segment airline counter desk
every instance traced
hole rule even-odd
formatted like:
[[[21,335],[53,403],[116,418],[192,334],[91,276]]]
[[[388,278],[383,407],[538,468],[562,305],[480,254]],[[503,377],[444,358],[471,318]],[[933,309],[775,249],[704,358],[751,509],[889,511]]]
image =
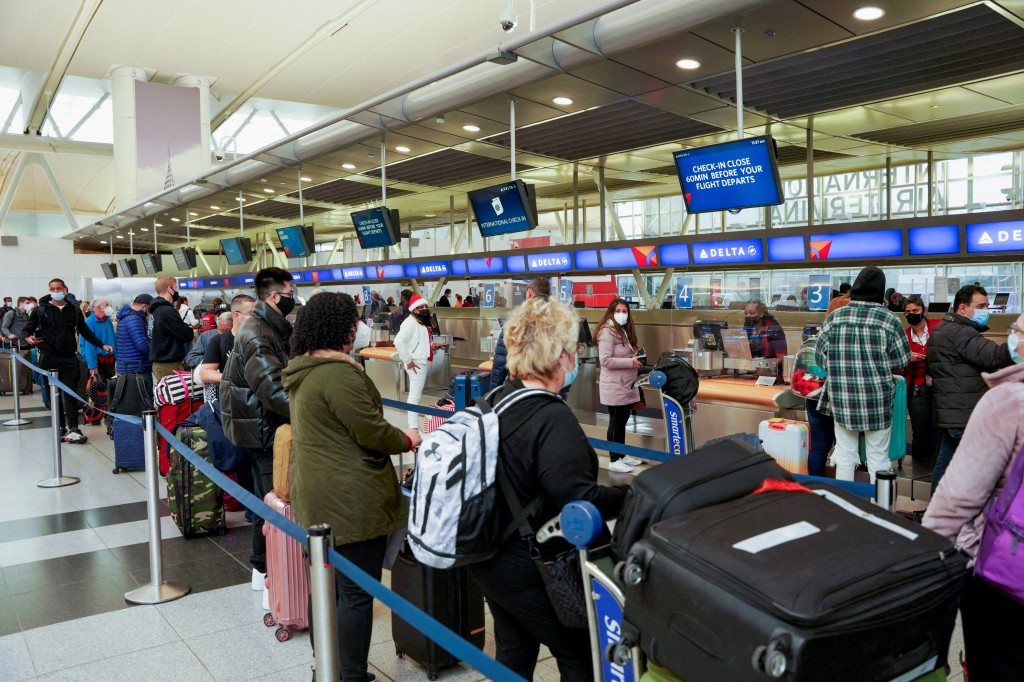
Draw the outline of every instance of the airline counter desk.
[[[794,395],[787,384],[779,384],[772,386],[759,386],[755,384],[756,377],[745,378],[737,377],[701,378],[697,399],[697,412],[693,418],[695,441],[698,445],[708,440],[741,432],[757,433],[761,421],[774,417],[804,420],[804,400]],[[653,388],[649,390],[647,401],[649,405],[656,404]]]
[[[399,361],[393,358],[396,350],[393,346],[380,346],[361,349],[358,354],[362,358],[367,376],[372,380],[382,397],[395,400],[405,400],[408,390],[408,381]],[[447,390],[450,379],[451,371],[449,354],[447,348],[435,348],[434,359],[428,364],[425,391]]]

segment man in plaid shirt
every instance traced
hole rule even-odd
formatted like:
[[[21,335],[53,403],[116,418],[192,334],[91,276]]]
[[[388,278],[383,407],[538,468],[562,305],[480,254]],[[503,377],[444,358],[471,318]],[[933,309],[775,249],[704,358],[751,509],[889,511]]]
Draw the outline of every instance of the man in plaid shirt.
[[[818,363],[827,371],[828,377],[819,401],[819,410],[826,408],[833,414],[836,426],[836,444],[834,452],[837,480],[853,480],[855,467],[859,464],[859,434],[864,432],[867,465],[873,484],[876,472],[890,469],[889,450],[896,379],[892,372],[906,366],[910,359],[909,343],[901,323],[883,304],[885,288],[885,275],[878,267],[870,266],[863,269],[853,285],[850,303],[827,317],[819,333],[816,349]]]

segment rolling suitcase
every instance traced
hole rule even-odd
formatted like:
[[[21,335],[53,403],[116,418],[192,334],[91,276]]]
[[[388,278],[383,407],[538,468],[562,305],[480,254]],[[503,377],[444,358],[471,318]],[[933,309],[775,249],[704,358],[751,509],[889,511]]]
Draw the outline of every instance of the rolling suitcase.
[[[223,490],[196,469],[174,449],[170,448],[170,467],[167,476],[167,500],[172,519],[186,539],[206,535],[222,535],[227,533],[223,502]],[[180,441],[208,461],[205,433],[201,428],[186,423],[178,427],[174,434]]]
[[[109,412],[138,416],[151,407],[151,400],[148,394],[148,385],[144,377],[138,374],[123,374],[111,378],[107,383],[107,399]],[[119,420],[113,420],[111,427],[111,434],[114,441],[115,459],[115,466],[112,473],[117,474],[124,470],[145,468],[145,458],[142,427]]]
[[[899,461],[906,455],[907,447],[907,432],[908,410],[907,388],[905,378],[896,374],[895,378],[897,382],[894,394],[893,414],[889,450],[889,461]],[[866,464],[866,454],[863,436],[861,436],[859,445],[861,462]]]
[[[275,633],[278,640],[282,642],[290,639],[291,631],[308,629],[309,587],[308,570],[303,548],[300,544],[270,523],[263,523],[263,533],[266,538],[267,576],[267,587],[271,612],[264,615],[264,624],[268,627],[279,626]],[[275,492],[271,491],[263,498],[266,504],[289,519],[294,520],[290,503],[281,499]]]
[[[17,362],[12,356],[5,352],[0,354],[0,396],[6,395],[14,391],[11,363]],[[22,363],[18,368],[18,385],[17,389],[22,395],[32,393],[33,380],[32,371]],[[30,351],[16,351],[23,358],[29,361]]]
[[[764,451],[775,459],[778,464],[791,473],[798,474],[808,474],[808,457],[810,445],[809,423],[779,418],[771,418],[760,423],[758,435]]]
[[[485,637],[485,623],[482,593],[464,568],[450,570],[434,569],[418,563],[407,544],[398,554],[391,572],[391,585],[393,590],[467,640],[482,649]],[[422,633],[392,613],[392,634],[398,656],[408,656],[427,669],[429,680],[437,680],[439,670],[455,665],[458,660]]]
[[[802,681],[859,682],[912,680],[945,665],[960,590],[967,573],[967,560],[949,540],[830,485],[814,485],[810,489],[766,491],[693,512],[653,525],[649,537],[635,544],[625,565],[624,646],[637,642],[648,658],[690,682]]]
[[[113,474],[118,474],[122,471],[145,469],[144,431],[141,426],[116,419],[113,424],[114,458],[114,465]]]

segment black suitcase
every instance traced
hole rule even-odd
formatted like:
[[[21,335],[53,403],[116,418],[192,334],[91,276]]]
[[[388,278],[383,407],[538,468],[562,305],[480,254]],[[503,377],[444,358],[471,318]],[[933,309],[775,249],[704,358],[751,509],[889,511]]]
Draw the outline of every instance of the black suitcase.
[[[645,537],[651,525],[693,510],[732,500],[751,493],[769,478],[791,480],[791,475],[770,456],[738,441],[728,440],[701,447],[693,452],[645,471],[638,475],[628,493],[614,530],[612,541],[612,552],[618,559],[625,559],[634,542]]]
[[[955,618],[959,592],[966,575],[968,560],[941,536],[829,485],[814,485],[814,492],[763,492],[655,524],[647,539],[636,543],[624,567],[625,588],[624,640],[638,643],[649,658],[690,682],[795,681],[864,682],[914,679],[944,665]]]
[[[485,637],[485,623],[483,597],[478,587],[464,568],[446,570],[430,568],[418,562],[406,545],[398,554],[391,571],[391,589],[482,650]],[[429,680],[437,680],[439,670],[458,664],[458,659],[400,618],[392,614],[392,631],[397,656],[407,655],[427,669]]]

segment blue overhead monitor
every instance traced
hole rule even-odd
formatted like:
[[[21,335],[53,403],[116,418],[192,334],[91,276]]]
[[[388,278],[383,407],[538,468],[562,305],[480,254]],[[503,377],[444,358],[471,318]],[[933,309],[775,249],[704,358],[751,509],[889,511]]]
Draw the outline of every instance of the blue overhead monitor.
[[[909,228],[908,233],[909,255],[935,255],[958,254],[960,249],[959,225],[945,225],[944,226]]]
[[[967,224],[967,251],[971,253],[1017,251],[1024,250],[1024,221],[1003,222],[972,224]]]
[[[689,249],[688,245],[684,243],[678,243],[674,244],[664,244],[660,246],[661,264],[666,267],[685,266],[690,265]]]
[[[586,249],[584,250],[578,250],[574,252],[575,266],[577,270],[596,270],[601,268],[597,250],[595,249]]]
[[[249,263],[252,259],[251,242],[249,238],[240,237],[219,240],[227,261],[231,265],[243,265]]]
[[[885,257],[901,257],[903,253],[902,233],[899,229],[858,232],[842,232],[811,235],[808,241],[811,260],[867,259]]]
[[[657,246],[651,245],[639,245],[641,246],[606,248],[600,249],[600,256],[602,267],[618,269],[625,268],[643,268],[659,266]]]
[[[309,281],[309,271],[293,271],[289,273],[293,276],[293,283],[296,284],[303,283]]]
[[[467,258],[468,270],[468,275],[497,275],[505,273],[505,265],[504,260],[500,257],[486,257],[482,258]]]
[[[509,274],[518,274],[527,272],[526,263],[526,257],[523,255],[512,255],[510,256],[506,256],[506,269]]]
[[[468,192],[469,202],[473,210],[481,235],[487,237],[503,234],[530,230],[537,226],[536,200],[532,187],[521,180],[515,180]]]
[[[389,210],[385,207],[378,207],[372,209],[350,213],[360,246],[365,249],[391,246],[398,243],[400,238],[399,229],[399,214],[397,209]]]
[[[692,243],[694,265],[710,265],[763,262],[763,248],[761,239],[741,239],[735,240]]]
[[[334,268],[332,272],[334,273],[337,279],[347,281],[359,281],[365,279],[365,273],[362,266],[346,266],[348,267]],[[336,276],[340,273],[340,277]]]
[[[404,266],[405,277],[410,278],[414,278],[418,277],[418,269],[416,263],[406,263]]]
[[[418,276],[421,278],[433,278],[446,277],[451,274],[448,261],[432,261],[418,263]]]
[[[315,251],[314,231],[313,226],[299,226],[277,228],[277,234],[287,258],[304,258],[309,256]]]
[[[695,149],[677,151],[673,153],[687,211],[693,213],[738,209],[781,204],[784,200],[777,162],[777,154],[774,141],[770,136],[758,136]]]
[[[562,272],[572,270],[572,265],[571,254],[567,251],[549,252],[530,254],[527,258],[527,265],[530,272]]]
[[[800,236],[785,236],[781,237],[767,237],[767,251],[769,262],[788,261],[802,261],[806,259],[806,252],[805,248],[804,237]]]
[[[468,268],[465,259],[452,259],[450,262],[451,274],[454,276],[468,276]]]

